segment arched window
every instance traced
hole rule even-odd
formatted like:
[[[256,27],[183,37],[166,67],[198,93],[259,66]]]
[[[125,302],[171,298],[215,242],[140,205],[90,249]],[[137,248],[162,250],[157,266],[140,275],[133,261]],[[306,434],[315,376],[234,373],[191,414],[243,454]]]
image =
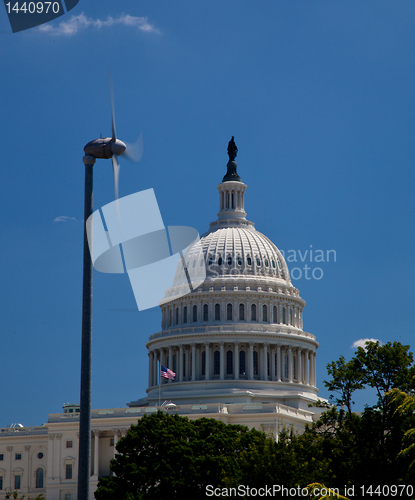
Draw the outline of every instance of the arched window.
[[[36,471],[36,488],[44,488],[44,471],[42,467],[39,467]]]
[[[172,311],[170,308],[169,315],[169,326],[172,326]]]
[[[193,307],[193,322],[197,322],[197,307],[195,304]]]
[[[282,323],[285,324],[286,324],[286,311],[285,307],[283,307],[282,312]]]
[[[178,325],[179,321],[179,310],[180,309],[176,308],[176,325]]]
[[[264,304],[262,310],[262,316],[263,316],[262,318],[264,322],[267,322],[268,321],[267,314],[267,305]]]
[[[223,257],[219,256],[218,261],[218,265],[221,266],[223,262],[222,258]]]
[[[275,305],[273,308],[273,323],[278,323],[277,312],[277,308]]]
[[[250,256],[248,256],[247,259],[247,265],[250,266],[252,265],[252,260]]]
[[[183,323],[187,323],[187,306],[185,306],[183,310]]]
[[[244,321],[245,317],[244,305],[242,302],[239,306],[239,319],[240,321]]]
[[[253,304],[251,306],[251,321],[256,321],[256,306],[257,305]]]
[[[227,353],[227,372],[226,370],[227,375],[232,375],[233,373],[233,352],[230,350],[228,350]]]
[[[203,309],[203,321],[208,321],[208,304],[204,304]]]
[[[293,324],[292,319],[292,310],[290,307],[289,312],[289,325],[292,325]]]
[[[232,321],[233,317],[232,306],[232,304],[228,303],[227,306],[227,320]]]
[[[205,376],[206,372],[206,351],[204,351],[202,352],[201,363],[201,375],[204,376]]]
[[[259,373],[258,357],[258,353],[259,352],[255,351],[253,353],[253,362],[254,376],[257,376]]]
[[[219,375],[220,373],[220,352],[216,350],[214,353],[214,375]]]
[[[245,375],[246,373],[246,356],[245,351],[240,351],[239,354],[239,374],[241,375]]]
[[[227,259],[227,263],[229,267],[230,266],[232,265],[232,256],[229,255]]]
[[[220,321],[220,304],[216,303],[218,304],[215,304],[215,321]]]

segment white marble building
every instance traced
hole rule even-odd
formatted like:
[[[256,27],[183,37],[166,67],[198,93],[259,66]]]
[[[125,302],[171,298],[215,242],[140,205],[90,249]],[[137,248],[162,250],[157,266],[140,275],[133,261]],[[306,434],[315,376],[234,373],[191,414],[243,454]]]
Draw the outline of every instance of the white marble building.
[[[127,404],[125,408],[92,410],[90,499],[100,476],[108,476],[116,442],[140,416],[160,410],[181,414],[193,419],[203,416],[265,430],[277,437],[282,427],[291,427],[300,433],[306,424],[312,422],[316,409],[308,406],[317,400],[316,373],[316,350],[318,346],[315,336],[303,330],[302,312],[305,303],[291,282],[287,266],[281,252],[269,239],[254,228],[254,224],[246,219],[245,204],[246,185],[238,177],[235,161],[229,161],[227,173],[219,186],[219,211],[217,220],[211,223],[209,230],[184,257],[189,269],[204,263],[207,275],[203,284],[187,295],[175,298],[176,291],[187,281],[182,267],[178,267],[175,280],[161,304],[162,330],[152,335],[147,343],[149,357],[147,397]],[[19,427],[0,429],[0,500],[4,498],[6,490],[16,490],[27,498],[43,493],[47,500],[76,500],[78,456],[79,405],[65,405],[61,414],[49,414],[48,422],[38,427]],[[174,381],[159,377],[160,363],[177,373]]]

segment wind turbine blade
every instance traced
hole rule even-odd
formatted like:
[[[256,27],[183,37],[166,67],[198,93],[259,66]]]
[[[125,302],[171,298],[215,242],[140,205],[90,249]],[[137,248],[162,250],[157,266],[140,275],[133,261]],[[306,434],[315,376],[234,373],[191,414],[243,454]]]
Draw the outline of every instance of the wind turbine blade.
[[[112,161],[113,170],[114,182],[114,186],[115,200],[118,200],[119,196],[119,174],[120,166],[118,160],[118,155],[114,153],[113,152]]]
[[[118,225],[121,235],[123,235],[120,213],[119,204],[119,176],[120,166],[118,160],[118,155],[114,153],[112,157],[113,172],[114,178],[114,185],[115,201],[115,205],[117,221]]]
[[[143,137],[142,130],[136,143],[132,144],[126,144],[126,151],[124,152],[124,156],[128,158],[131,161],[135,162],[139,162],[141,159],[143,155]]]
[[[110,97],[111,104],[112,122],[112,142],[116,142],[116,136],[115,115],[114,96],[113,87],[113,83],[111,69],[110,65],[108,62],[106,70],[106,74],[108,82]]]

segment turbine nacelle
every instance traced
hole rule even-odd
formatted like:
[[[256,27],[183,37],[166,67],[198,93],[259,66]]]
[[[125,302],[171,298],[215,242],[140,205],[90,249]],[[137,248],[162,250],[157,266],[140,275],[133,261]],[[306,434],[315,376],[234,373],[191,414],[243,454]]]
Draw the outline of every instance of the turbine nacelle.
[[[84,148],[84,153],[98,159],[108,159],[112,158],[114,154],[118,155],[122,155],[126,149],[126,144],[118,139],[113,140],[112,138],[101,138],[89,142]]]

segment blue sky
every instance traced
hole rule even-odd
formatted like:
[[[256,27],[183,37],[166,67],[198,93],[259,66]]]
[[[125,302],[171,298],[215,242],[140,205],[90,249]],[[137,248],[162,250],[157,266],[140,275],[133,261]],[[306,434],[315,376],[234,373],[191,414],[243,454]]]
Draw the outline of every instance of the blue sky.
[[[238,171],[248,187],[245,202],[248,218],[282,250],[296,250],[297,262],[288,262],[289,268],[303,268],[299,254],[311,249],[336,250],[336,262],[308,262],[309,267],[323,269],[323,278],[292,280],[307,303],[304,312],[304,329],[316,335],[320,345],[317,358],[319,394],[325,398],[326,364],[343,354],[348,359],[353,353],[352,344],[359,339],[372,338],[414,345],[414,302],[415,70],[415,5],[414,1],[352,0],[285,0],[196,2],[188,0],[128,1],[81,1],[71,12],[43,28],[12,34],[5,11],[0,14],[0,83],[2,158],[1,206],[2,318],[0,427],[19,421],[25,425],[39,425],[66,402],[79,402],[82,266],[83,146],[92,139],[110,134],[110,106],[105,71],[108,60],[112,65],[118,138],[132,143],[143,130],[144,156],[138,165],[121,159],[120,197],[154,187],[164,224],[192,226],[204,233],[218,211],[217,185],[226,171],[226,145],[233,134],[238,146]],[[144,396],[148,377],[146,339],[161,328],[158,307],[138,313],[127,276],[94,273],[93,374],[92,408],[116,407]],[[94,205],[97,209],[113,200],[111,161],[99,160],[95,166]],[[357,410],[371,399],[365,393],[357,398]]]

